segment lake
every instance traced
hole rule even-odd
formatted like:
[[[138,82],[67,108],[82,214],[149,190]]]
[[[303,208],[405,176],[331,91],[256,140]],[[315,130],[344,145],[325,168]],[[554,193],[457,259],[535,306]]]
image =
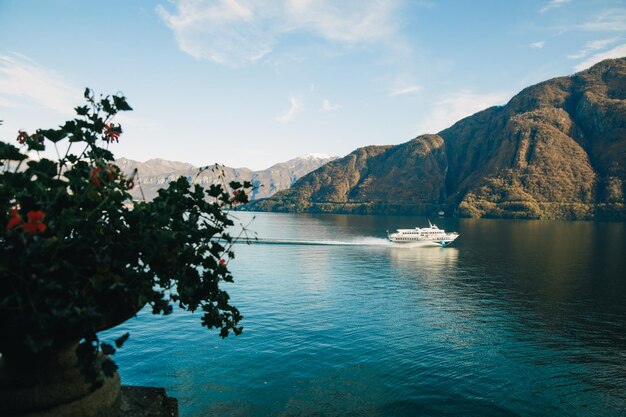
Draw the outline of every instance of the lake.
[[[198,315],[177,311],[170,317],[153,316],[145,309],[135,318],[102,336],[111,337],[130,330],[130,340],[115,356],[124,384],[166,387],[169,395],[178,398],[182,416],[626,416],[626,225],[622,223],[456,219],[432,219],[439,227],[462,235],[448,248],[401,248],[387,243],[384,231],[428,225],[428,219],[411,217],[289,214],[233,212],[244,225],[257,216],[248,227],[266,242],[235,245],[236,259],[229,264],[236,282],[225,287],[244,316],[244,334],[223,339],[202,327]],[[284,243],[280,239],[304,240],[308,243]]]

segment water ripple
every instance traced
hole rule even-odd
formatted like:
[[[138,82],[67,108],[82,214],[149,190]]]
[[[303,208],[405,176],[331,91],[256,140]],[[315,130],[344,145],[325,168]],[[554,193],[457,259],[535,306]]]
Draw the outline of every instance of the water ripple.
[[[108,338],[129,330],[132,337],[116,356],[125,383],[162,386],[179,399],[181,415],[188,416],[621,416],[626,415],[626,286],[625,273],[626,233],[622,224],[443,220],[442,227],[462,233],[454,247],[411,249],[394,247],[383,240],[384,230],[425,224],[426,219],[393,217],[259,214],[252,226],[262,239],[257,245],[238,245],[232,267],[237,282],[226,287],[245,317],[243,335],[222,340],[200,326],[199,315],[177,311],[170,317],[154,317],[145,309],[137,317],[103,335]]]

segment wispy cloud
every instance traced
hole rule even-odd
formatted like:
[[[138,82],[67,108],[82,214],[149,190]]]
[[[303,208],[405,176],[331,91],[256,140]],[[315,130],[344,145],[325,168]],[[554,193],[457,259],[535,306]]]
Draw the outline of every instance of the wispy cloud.
[[[389,36],[393,31],[393,26],[389,26],[394,19],[394,14],[399,2],[394,0],[387,1],[365,0],[355,0],[338,2],[334,0],[287,0],[286,5],[286,13],[283,17],[286,31],[301,30],[312,32],[323,38],[339,41],[350,42],[358,42],[378,40]]]
[[[492,106],[505,104],[513,94],[506,92],[495,92],[484,94],[478,94],[468,90],[464,90],[445,95],[435,102],[432,108],[432,111],[418,127],[418,134],[429,133],[435,133],[449,127],[456,122],[479,111],[483,110]]]
[[[620,39],[616,37],[612,37],[614,38],[603,39],[587,42],[582,49],[575,54],[568,55],[567,57],[571,59],[579,59],[583,58],[587,56],[591,53],[598,50],[604,49],[612,44],[613,44]]]
[[[570,2],[572,0],[551,0],[539,10],[540,13],[544,13],[548,11],[562,6],[565,4]]]
[[[216,1],[200,0],[172,0],[175,11],[170,11],[163,5],[159,5],[155,8],[159,16],[172,31],[181,50],[196,58],[210,60],[221,64],[237,67],[263,58],[272,51],[282,36],[291,33],[304,33],[330,41],[352,44],[356,43],[381,41],[390,37],[398,25],[394,24],[395,12],[401,0],[378,1],[374,0],[354,0],[338,2],[331,0],[223,0]]]
[[[540,41],[532,43],[529,46],[534,49],[540,49],[544,47],[545,45],[545,41]]]
[[[73,108],[76,104],[76,100],[81,97],[81,89],[76,87],[56,72],[40,65],[26,56],[18,54],[11,54],[7,55],[0,55],[0,107],[25,107],[33,104],[65,114],[73,114]]]
[[[574,67],[576,71],[581,71],[588,68],[601,61],[607,59],[614,58],[618,58],[626,56],[626,43],[618,46],[610,50],[592,55],[583,61],[578,64]]]
[[[396,89],[390,92],[389,95],[390,97],[415,93],[421,90],[421,86],[417,85],[410,85],[412,86],[407,86]]]
[[[581,32],[603,32],[607,33],[616,32],[621,32],[626,31],[626,7],[620,8],[604,9],[594,13],[586,14],[584,16],[580,21],[561,24],[551,27],[560,34],[572,31]]]
[[[233,65],[258,60],[271,51],[271,47],[274,41],[271,34],[258,25],[254,23],[254,11],[237,0],[222,0],[218,2],[187,0],[174,1],[176,12],[171,13],[162,5],[156,6],[156,11],[161,18],[172,31],[181,50],[197,59],[205,59],[228,65]]]
[[[303,110],[304,106],[302,101],[298,97],[292,96],[290,99],[290,108],[282,112],[276,117],[276,121],[283,123],[287,123],[291,121]]]
[[[626,29],[626,8],[615,8],[613,9],[608,9],[603,11],[590,20],[578,26],[577,29],[588,31],[608,32],[625,31]]]
[[[322,102],[320,110],[323,111],[334,111],[340,109],[341,107],[339,104],[333,103],[329,100],[325,98]]]

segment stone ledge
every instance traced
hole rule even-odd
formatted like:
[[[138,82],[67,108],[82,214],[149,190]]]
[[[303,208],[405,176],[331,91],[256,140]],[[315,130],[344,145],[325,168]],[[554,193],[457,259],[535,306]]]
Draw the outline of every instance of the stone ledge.
[[[136,386],[123,385],[121,389],[121,412],[120,416],[127,417],[178,417],[178,399],[168,397],[164,388]]]

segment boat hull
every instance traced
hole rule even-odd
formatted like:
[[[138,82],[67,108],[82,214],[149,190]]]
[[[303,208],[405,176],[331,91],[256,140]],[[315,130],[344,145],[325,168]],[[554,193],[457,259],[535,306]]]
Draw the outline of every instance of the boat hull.
[[[434,241],[427,240],[421,241],[396,241],[389,239],[395,246],[402,247],[446,247],[450,245],[454,240]]]

